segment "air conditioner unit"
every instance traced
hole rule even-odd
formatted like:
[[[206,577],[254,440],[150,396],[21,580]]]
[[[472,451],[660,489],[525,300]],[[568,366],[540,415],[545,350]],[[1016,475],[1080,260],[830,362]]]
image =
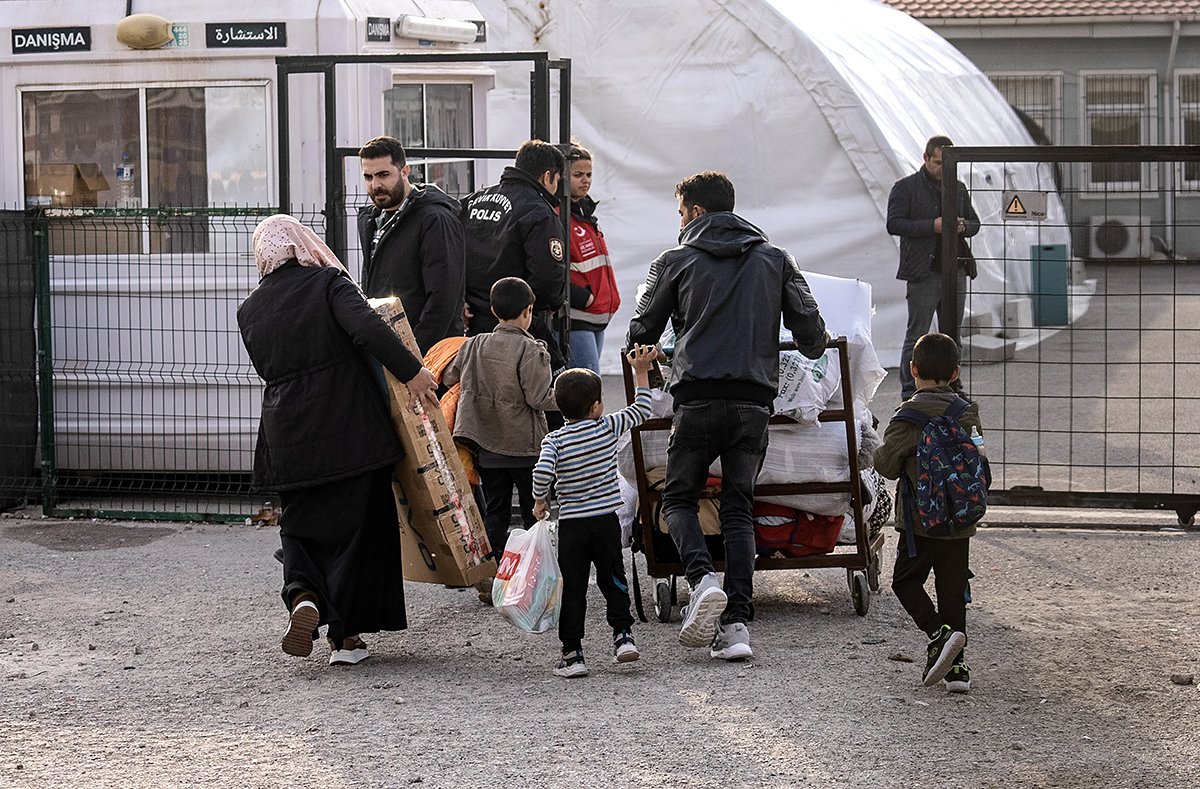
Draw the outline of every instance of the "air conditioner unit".
[[[1143,216],[1092,216],[1090,228],[1090,247],[1093,259],[1110,260],[1149,259],[1151,252],[1149,217]]]

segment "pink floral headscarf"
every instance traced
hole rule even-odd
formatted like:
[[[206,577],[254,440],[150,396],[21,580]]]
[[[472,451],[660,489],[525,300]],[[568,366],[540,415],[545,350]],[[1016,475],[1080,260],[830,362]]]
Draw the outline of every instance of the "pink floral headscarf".
[[[268,217],[259,223],[253,233],[252,246],[260,277],[264,277],[294,257],[302,266],[317,267],[333,267],[345,270],[343,265],[329,247],[310,229],[292,216],[281,214]]]

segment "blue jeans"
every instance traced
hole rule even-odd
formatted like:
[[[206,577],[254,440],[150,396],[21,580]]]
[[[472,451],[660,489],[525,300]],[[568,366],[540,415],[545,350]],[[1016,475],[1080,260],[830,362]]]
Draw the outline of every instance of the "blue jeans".
[[[719,456],[722,466],[720,521],[725,551],[724,589],[729,599],[721,623],[747,622],[752,614],[753,574],[756,556],[752,514],[754,486],[768,446],[769,407],[753,402],[713,399],[683,403],[676,407],[669,442],[662,512],[670,534],[679,552],[688,582],[694,585],[714,568],[698,519],[699,495],[706,481],[710,464]]]
[[[584,329],[570,331],[571,366],[589,369],[599,374],[600,355],[604,342],[604,331],[593,331]]]
[[[918,281],[907,281],[906,286],[906,299],[908,310],[908,318],[905,337],[900,360],[901,399],[906,400],[912,397],[916,389],[909,367],[915,342],[930,330],[932,321],[936,314],[942,298],[942,272],[933,272],[929,277]],[[961,266],[958,271],[958,289],[955,317],[957,326],[961,327],[964,310],[967,278]],[[944,333],[946,329],[938,327]]]

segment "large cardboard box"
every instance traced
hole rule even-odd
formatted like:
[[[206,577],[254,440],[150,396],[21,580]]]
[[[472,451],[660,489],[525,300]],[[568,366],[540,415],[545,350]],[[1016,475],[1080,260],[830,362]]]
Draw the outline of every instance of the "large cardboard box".
[[[110,191],[111,187],[99,165],[95,163],[50,163],[25,165],[25,207],[62,208],[98,207],[98,193]],[[106,255],[140,253],[143,229],[141,219],[110,217],[103,219],[69,217],[51,219],[49,230],[49,246],[51,255]]]
[[[27,207],[95,207],[97,203],[97,193],[111,189],[99,165],[92,163],[49,163],[45,164],[27,164],[25,171],[25,191]]]
[[[419,402],[411,403],[407,386],[385,371],[392,417],[407,454],[397,468],[394,486],[400,518],[402,559],[405,580],[456,585],[467,585],[496,576],[496,563],[487,556],[491,550],[481,516],[443,415],[439,409],[427,409]],[[414,355],[421,356],[399,298],[390,298],[371,302]]]

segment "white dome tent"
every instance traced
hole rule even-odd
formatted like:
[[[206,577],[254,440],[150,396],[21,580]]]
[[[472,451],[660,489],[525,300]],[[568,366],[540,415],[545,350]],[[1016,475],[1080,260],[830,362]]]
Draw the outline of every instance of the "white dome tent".
[[[727,172],[737,188],[737,212],[764,229],[772,241],[792,251],[803,270],[864,280],[873,286],[876,311],[872,336],[882,362],[897,365],[906,316],[903,283],[895,279],[899,242],[885,230],[886,201],[893,182],[919,167],[926,138],[945,133],[960,145],[1033,145],[1021,122],[985,76],[950,44],[910,17],[875,0],[701,0],[684,4],[671,0],[562,0],[477,0],[488,22],[488,46],[497,50],[547,49],[552,56],[572,58],[572,132],[597,158],[593,190],[625,302],[609,330],[603,369],[616,370],[616,354],[634,303],[633,295],[655,254],[677,242],[677,218],[673,187],[681,178],[706,168]],[[959,169],[985,227],[971,243],[981,271],[967,308],[990,326],[1003,326],[1004,296],[1029,295],[1029,245],[1070,242],[1062,206],[1052,194],[1044,225],[1001,225],[1002,188],[1040,188],[1036,165],[977,164]],[[523,105],[513,100],[528,89],[500,78],[488,104],[490,141],[498,147],[517,143],[528,131]],[[1039,179],[1043,189],[1054,189],[1048,171]]]

